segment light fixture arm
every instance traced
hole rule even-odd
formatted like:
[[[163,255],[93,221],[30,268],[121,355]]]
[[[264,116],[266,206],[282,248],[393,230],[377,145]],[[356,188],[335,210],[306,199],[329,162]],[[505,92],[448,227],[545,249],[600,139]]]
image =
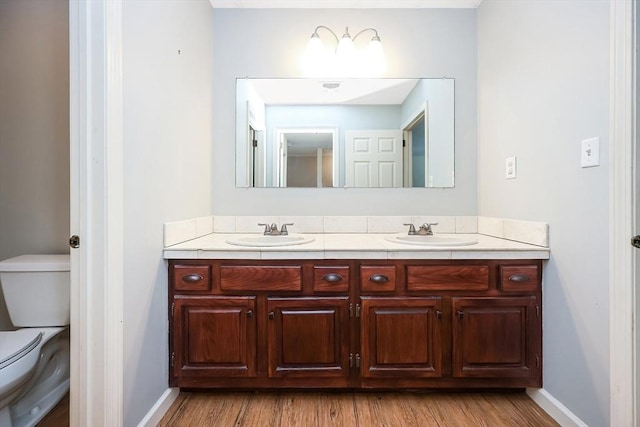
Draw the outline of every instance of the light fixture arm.
[[[335,32],[328,27],[323,25],[320,25],[316,27],[311,37],[317,37],[319,38],[318,30],[322,28],[323,29],[328,30],[333,36],[336,42],[336,44],[339,43],[339,39]]]
[[[351,39],[355,41],[356,38],[363,33],[370,30],[371,32],[372,30],[375,34],[372,40],[380,41],[380,38],[376,29],[372,28],[367,28],[358,32],[358,33]]]

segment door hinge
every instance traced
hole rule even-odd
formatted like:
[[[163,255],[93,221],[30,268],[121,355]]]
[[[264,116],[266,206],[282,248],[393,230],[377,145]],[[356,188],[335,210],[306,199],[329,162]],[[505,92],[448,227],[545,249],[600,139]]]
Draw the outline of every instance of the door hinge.
[[[637,247],[635,248],[640,248],[640,235],[637,235],[631,238],[631,242],[632,246]]]
[[[172,351],[171,358],[171,366],[173,369],[174,365],[175,353],[173,352]]]
[[[252,144],[254,148],[258,146],[258,141],[254,139],[252,142]]]

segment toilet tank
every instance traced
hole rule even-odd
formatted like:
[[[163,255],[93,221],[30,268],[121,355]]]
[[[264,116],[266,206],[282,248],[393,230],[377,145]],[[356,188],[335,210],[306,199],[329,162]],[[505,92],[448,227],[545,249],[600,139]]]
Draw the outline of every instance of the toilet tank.
[[[15,327],[31,327],[64,326],[70,324],[70,255],[23,255],[0,261],[0,282],[10,318]]]

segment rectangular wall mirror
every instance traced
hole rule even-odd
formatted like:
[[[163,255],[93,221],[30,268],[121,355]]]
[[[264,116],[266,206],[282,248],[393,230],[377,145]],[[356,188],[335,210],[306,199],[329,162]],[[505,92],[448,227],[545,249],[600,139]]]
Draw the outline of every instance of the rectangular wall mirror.
[[[445,78],[388,79],[266,79],[240,78],[236,81],[236,187],[366,187],[381,188],[404,187],[430,187],[445,188],[454,186],[454,80]]]

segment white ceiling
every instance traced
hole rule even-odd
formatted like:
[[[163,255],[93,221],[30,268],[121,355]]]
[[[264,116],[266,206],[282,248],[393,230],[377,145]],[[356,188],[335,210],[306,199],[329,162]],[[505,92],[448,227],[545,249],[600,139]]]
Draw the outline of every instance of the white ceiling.
[[[476,8],[483,0],[210,0],[211,5],[215,8],[352,8],[363,8],[367,9],[374,8]]]
[[[264,103],[270,105],[312,105],[316,104],[349,105],[401,105],[417,83],[419,79],[249,79],[249,82],[260,96]],[[325,85],[338,86],[333,89],[326,89]]]

